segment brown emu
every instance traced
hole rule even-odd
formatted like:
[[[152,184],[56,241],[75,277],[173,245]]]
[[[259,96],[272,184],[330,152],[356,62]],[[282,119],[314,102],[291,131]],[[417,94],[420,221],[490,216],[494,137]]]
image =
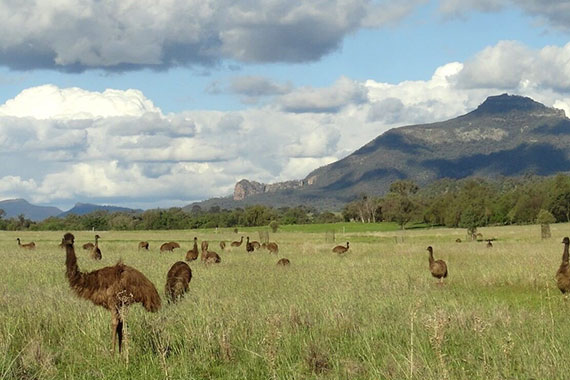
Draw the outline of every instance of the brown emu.
[[[226,246],[226,242],[224,241],[220,241],[219,245],[221,250],[224,250]]]
[[[457,243],[461,243],[463,241],[459,238],[458,238],[454,241]]]
[[[346,245],[346,247],[341,245],[339,245],[333,248],[332,251],[335,253],[341,254],[347,252],[349,248],[349,242],[347,242]]]
[[[493,246],[493,245],[491,241],[491,239],[487,239],[487,242],[486,247],[488,248],[492,248]]]
[[[174,252],[172,251],[176,248],[180,248],[180,245],[176,242],[166,242],[168,243],[163,243],[160,247],[160,252],[166,252],[164,251]]]
[[[254,251],[254,249],[253,245],[250,241],[249,235],[246,239],[246,251],[249,253]]]
[[[32,250],[36,248],[36,246],[34,242],[33,241],[29,243],[21,244],[20,238],[17,238],[18,246],[25,249]]]
[[[261,245],[258,241],[251,241],[251,243],[254,249],[256,250],[260,249]]]
[[[444,260],[434,260],[433,253],[433,248],[428,245],[427,250],[429,253],[429,268],[432,276],[437,278],[441,281],[438,283],[443,284],[443,278],[446,278],[448,274],[447,266]]]
[[[168,272],[166,281],[165,290],[166,297],[169,302],[175,303],[184,296],[184,293],[188,292],[189,283],[192,277],[192,273],[191,269],[188,264],[182,261],[177,261],[179,262],[174,263]]]
[[[208,244],[206,241],[206,244],[202,246],[201,260],[207,264],[215,263],[219,263],[221,262],[221,258],[217,253],[212,251],[208,251]]]
[[[119,261],[116,265],[106,267],[90,272],[81,272],[77,264],[77,259],[73,245],[74,237],[71,233],[64,234],[66,253],[66,274],[70,287],[79,297],[90,300],[96,305],[102,306],[111,312],[112,324],[112,349],[114,353],[117,339],[118,337],[119,353],[122,349],[124,314],[125,308],[134,303],[141,303],[146,310],[152,312],[158,311],[161,305],[160,297],[155,287],[141,272],[134,268],[126,265]]]
[[[231,243],[231,247],[237,247],[241,246],[241,245],[243,242],[243,237],[242,235],[240,241],[234,241]]]
[[[193,248],[187,251],[185,258],[186,261],[190,261],[195,260],[197,259],[199,254],[198,250],[197,241],[197,237],[194,237],[194,239]]]
[[[94,244],[90,242],[83,244],[82,247],[84,250],[90,250],[90,251],[94,248]]]
[[[95,243],[91,251],[91,258],[95,260],[101,260],[102,258],[102,254],[100,249],[98,245],[98,240],[100,237],[97,233],[95,236]]]
[[[561,264],[556,274],[557,285],[561,292],[565,294],[570,291],[570,275],[569,252],[570,240],[568,237],[564,237],[562,241],[564,245],[562,260]]]
[[[279,252],[279,248],[276,242],[270,242],[265,245],[265,247],[270,251],[268,252],[277,254]]]
[[[281,258],[277,263],[277,265],[282,266],[286,266],[290,265],[290,260],[286,258]]]
[[[138,250],[142,249],[149,250],[149,242],[147,241],[143,241],[139,242],[138,246]]]

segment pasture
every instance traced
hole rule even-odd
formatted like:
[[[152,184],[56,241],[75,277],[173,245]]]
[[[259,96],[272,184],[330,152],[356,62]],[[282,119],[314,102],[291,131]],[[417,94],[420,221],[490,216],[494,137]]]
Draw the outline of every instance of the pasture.
[[[382,230],[337,229],[336,242],[326,242],[323,230],[297,228],[270,233],[270,240],[279,243],[279,255],[272,255],[263,249],[247,255],[245,246],[221,251],[217,242],[239,240],[240,235],[227,230],[99,232],[102,261],[93,261],[80,245],[93,240],[94,232],[74,232],[79,267],[84,272],[115,264],[119,259],[143,272],[156,286],[164,303],[158,313],[148,313],[139,305],[130,306],[127,317],[128,355],[111,354],[110,312],[74,295],[65,277],[65,253],[59,246],[63,232],[0,232],[0,379],[425,379],[567,379],[570,372],[570,300],[565,301],[553,279],[562,257],[562,237],[570,235],[569,224],[552,225],[552,239],[540,241],[540,226],[496,227],[478,229],[485,238],[496,238],[493,248],[486,248],[484,242],[454,242],[458,237],[465,241],[465,230],[444,229]],[[208,266],[199,261],[189,262],[193,276],[186,298],[174,305],[167,304],[163,293],[167,271],[175,261],[183,260],[194,236],[210,242],[210,248],[221,255],[222,263]],[[434,257],[448,262],[449,276],[441,287],[428,271],[428,244],[434,247]],[[174,240],[182,246],[173,253],[159,253],[160,243]],[[350,250],[342,256],[331,253],[331,247],[350,241]],[[17,248],[16,238],[37,243],[34,252]],[[281,256],[292,260],[289,267],[277,267],[276,262]],[[136,250],[140,240],[150,241],[150,251]],[[259,240],[254,229],[242,233]]]

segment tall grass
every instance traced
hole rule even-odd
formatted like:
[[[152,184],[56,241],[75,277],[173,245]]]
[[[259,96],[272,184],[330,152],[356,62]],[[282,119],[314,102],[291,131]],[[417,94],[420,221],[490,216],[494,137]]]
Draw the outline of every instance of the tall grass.
[[[570,305],[557,290],[553,277],[560,263],[563,236],[568,235],[568,225],[552,225],[553,239],[541,241],[538,226],[482,228],[483,237],[496,238],[493,249],[487,249],[484,243],[471,242],[455,243],[457,237],[464,239],[465,230],[440,229],[337,232],[337,242],[351,241],[351,250],[342,258],[332,253],[323,232],[282,231],[270,236],[279,243],[279,256],[260,251],[248,255],[243,247],[220,253],[223,263],[207,267],[199,262],[191,262],[193,275],[188,296],[176,305],[165,305],[157,314],[148,313],[136,304],[128,312],[129,360],[111,353],[110,312],[74,296],[64,276],[64,252],[57,247],[62,233],[50,232],[0,233],[0,379],[93,379],[97,378],[180,379],[567,379],[570,367],[568,318]],[[163,295],[166,272],[175,261],[183,259],[195,236],[209,241],[212,250],[220,240],[235,240],[236,235],[228,230],[206,231],[100,232],[103,261],[94,263],[80,245],[92,239],[93,233],[76,232],[76,248],[80,269],[86,271],[114,264],[120,259],[143,272]],[[427,245],[433,245],[435,256],[448,262],[450,276],[443,287],[428,272]],[[157,252],[161,242],[177,240],[183,248],[170,255]],[[38,247],[35,251],[18,250],[15,239],[18,235],[24,241],[34,240]],[[280,256],[290,258],[292,265],[286,269],[275,265]],[[136,251],[139,240],[150,240],[151,251]],[[254,230],[244,231],[254,237]]]

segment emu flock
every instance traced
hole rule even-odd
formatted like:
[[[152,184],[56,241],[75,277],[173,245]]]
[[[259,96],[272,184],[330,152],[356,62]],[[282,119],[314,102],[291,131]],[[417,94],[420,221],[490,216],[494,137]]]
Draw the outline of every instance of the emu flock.
[[[134,303],[140,303],[147,311],[156,312],[161,308],[161,299],[155,286],[142,272],[119,261],[113,266],[108,266],[89,272],[80,272],[74,247],[75,239],[74,234],[66,233],[58,245],[66,251],[66,276],[70,286],[77,296],[86,299],[110,311],[112,324],[112,351],[114,352],[118,341],[119,352],[122,352],[125,318],[125,308]],[[198,252],[198,237],[193,237],[193,247],[186,252],[184,261],[176,261],[167,272],[164,293],[168,303],[174,304],[184,297],[192,278],[192,271],[188,263],[200,258],[203,263],[208,265],[221,263],[221,256],[216,252],[209,250],[209,242],[202,241]],[[561,265],[555,275],[558,288],[566,296],[570,291],[570,238],[564,237],[562,241],[564,245]],[[439,280],[438,285],[443,285],[443,281],[448,275],[448,264],[443,260],[434,258],[433,246],[427,246],[430,274]],[[263,249],[275,254],[280,251],[276,242],[261,243],[252,241],[246,236],[245,252],[250,253]],[[82,249],[90,251],[89,257],[95,260],[101,260],[102,254],[99,245],[100,236],[96,234],[93,243],[89,242],[82,245]],[[160,252],[172,252],[181,246],[173,241],[162,244],[159,248]],[[337,245],[331,251],[343,256],[349,249],[349,241],[344,245]],[[23,244],[17,237],[18,247],[30,250],[37,248],[33,242]],[[245,242],[242,235],[240,240],[231,242],[229,247],[238,248]],[[277,261],[277,266],[288,266],[292,263],[286,258],[282,258]],[[141,241],[138,245],[138,250],[149,250],[149,242]],[[221,241],[219,247],[223,252],[226,247],[226,241]],[[487,240],[487,247],[492,247],[491,240]]]

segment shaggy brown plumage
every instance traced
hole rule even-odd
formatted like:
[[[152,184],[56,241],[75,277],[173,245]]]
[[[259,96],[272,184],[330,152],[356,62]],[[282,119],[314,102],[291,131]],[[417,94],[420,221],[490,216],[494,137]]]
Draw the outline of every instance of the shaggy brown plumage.
[[[190,261],[195,260],[197,259],[199,254],[198,250],[197,241],[197,237],[194,237],[194,239],[193,248],[187,251],[185,258],[186,261]]]
[[[335,253],[341,254],[347,252],[349,248],[349,242],[347,242],[346,245],[346,247],[341,245],[339,245],[333,248],[332,251]]]
[[[102,258],[102,254],[100,249],[98,245],[98,240],[100,237],[97,233],[95,236],[95,243],[91,251],[91,258],[95,260],[101,260]]]
[[[277,263],[277,265],[283,266],[287,266],[290,265],[290,260],[286,258],[281,258]]]
[[[90,250],[90,251],[94,248],[94,244],[90,242],[83,244],[82,247],[84,250]]]
[[[160,247],[160,252],[164,252],[168,251],[169,252],[173,252],[174,249],[179,248],[180,248],[180,245],[176,242],[166,242],[168,243],[163,243]]]
[[[219,263],[221,262],[221,258],[216,252],[212,251],[208,251],[208,244],[206,241],[206,244],[202,246],[201,260],[207,264],[215,263]]]
[[[149,250],[149,242],[147,241],[143,241],[139,242],[138,246],[138,250],[142,249]]]
[[[279,251],[279,248],[276,242],[270,242],[266,244],[266,248],[268,249],[270,253],[275,253],[276,255]]]
[[[261,247],[261,244],[257,241],[251,241],[251,243],[254,249],[257,250]]]
[[[570,240],[567,236],[561,241],[564,245],[562,260],[561,264],[556,274],[557,285],[560,290],[563,294],[570,292],[570,276],[569,253]]]
[[[220,241],[219,245],[221,250],[224,250],[226,246],[226,242],[224,241]]]
[[[434,260],[433,253],[433,249],[430,245],[427,249],[429,253],[429,268],[432,275],[440,280],[440,284],[443,283],[443,278],[446,278],[448,274],[448,270],[445,261],[441,260]]]
[[[241,246],[241,245],[243,242],[243,237],[242,235],[240,241],[234,241],[230,244],[232,248],[233,247],[237,247]]]
[[[21,248],[31,250],[35,249],[36,247],[35,243],[33,241],[29,243],[21,244],[20,238],[17,238],[18,246]]]
[[[165,288],[165,292],[168,302],[176,303],[180,299],[184,296],[184,293],[188,292],[189,283],[192,277],[192,273],[191,269],[188,264],[182,261],[177,261],[179,262],[174,263],[168,272],[166,282]]]
[[[254,249],[253,245],[250,241],[249,235],[246,239],[246,251],[249,253],[254,251]]]
[[[122,349],[123,329],[124,321],[122,317],[124,308],[134,303],[141,303],[146,310],[152,312],[158,311],[161,305],[160,297],[154,285],[139,271],[120,262],[113,266],[106,267],[90,272],[81,272],[77,264],[77,259],[73,245],[74,237],[71,233],[64,234],[66,253],[66,274],[70,287],[79,297],[90,300],[96,305],[102,306],[111,312],[112,324],[112,348],[114,353],[117,337],[119,344],[119,353]]]

